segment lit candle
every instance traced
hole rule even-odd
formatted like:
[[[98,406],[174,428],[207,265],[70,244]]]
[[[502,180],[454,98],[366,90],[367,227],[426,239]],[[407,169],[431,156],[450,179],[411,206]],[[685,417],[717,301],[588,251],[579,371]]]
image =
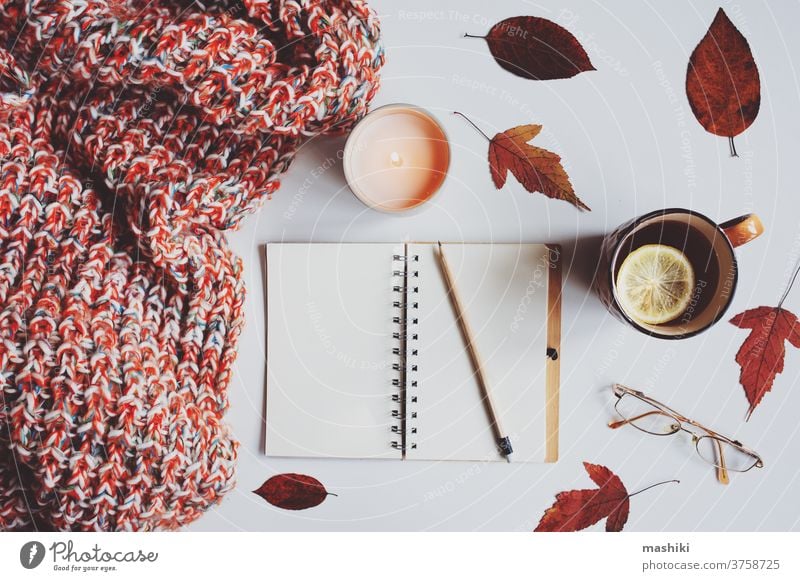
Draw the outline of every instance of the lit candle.
[[[415,106],[402,104],[395,104],[378,108],[369,114],[355,127],[346,144],[343,159],[344,171],[349,187],[359,199],[369,207],[386,212],[400,212],[416,208],[430,200],[440,188],[448,170],[450,154],[448,141],[443,129],[431,114]]]

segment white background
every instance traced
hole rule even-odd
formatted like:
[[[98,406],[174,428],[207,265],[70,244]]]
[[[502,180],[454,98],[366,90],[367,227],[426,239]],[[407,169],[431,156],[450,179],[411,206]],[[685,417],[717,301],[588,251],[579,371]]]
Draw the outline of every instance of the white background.
[[[547,578],[584,579],[596,577],[600,569],[616,580],[645,579],[657,581],[678,579],[797,580],[799,569],[795,555],[798,534],[715,534],[711,533],[599,535],[525,534],[443,534],[413,535],[400,533],[380,535],[365,533],[348,535],[259,533],[174,535],[170,533],[37,534],[35,538],[45,546],[44,560],[33,571],[20,567],[20,548],[32,538],[27,535],[4,535],[0,544],[0,558],[4,573],[16,580],[43,579],[100,579],[120,581],[195,579],[248,579],[256,575],[277,579],[298,578],[305,579],[406,581],[411,578],[530,580],[535,575]],[[73,542],[73,553],[109,552],[158,553],[156,562],[113,563],[114,572],[82,572],[83,566],[98,566],[96,562],[65,561],[66,547],[52,544]],[[688,546],[688,553],[644,553],[643,545],[663,545],[668,542]],[[748,570],[740,560],[773,560],[768,570]],[[675,569],[696,562],[702,569],[694,571]],[[571,558],[579,546],[581,559]],[[54,566],[78,569],[54,571]],[[400,553],[414,558],[398,558]]]
[[[683,206],[722,220],[750,211],[757,212],[768,229],[764,237],[739,250],[740,285],[728,315],[777,302],[800,252],[799,208],[800,83],[791,56],[800,54],[799,2],[612,1],[524,2],[449,1],[445,2],[371,0],[381,17],[387,60],[377,104],[410,101],[439,115],[450,137],[454,161],[444,190],[429,210],[410,217],[391,217],[365,209],[346,188],[337,155],[343,138],[320,138],[304,146],[275,196],[230,239],[246,266],[247,290],[246,325],[240,345],[227,420],[241,444],[237,488],[189,530],[532,530],[559,490],[593,487],[581,464],[584,460],[609,466],[632,492],[658,481],[679,478],[682,484],[663,486],[633,498],[627,530],[800,530],[798,453],[800,449],[800,353],[789,346],[785,370],[748,423],[744,421],[747,405],[733,357],[747,334],[724,321],[698,337],[677,342],[646,338],[610,317],[590,289],[600,237],[632,217],[657,208]],[[540,465],[274,459],[263,455],[264,367],[265,338],[262,245],[268,241],[394,241],[414,240],[558,242],[565,248],[561,408],[561,457],[556,465]],[[684,90],[688,57],[707,29],[720,5],[749,40],[761,75],[762,99],[760,117],[736,142],[741,158],[730,159],[726,140],[705,132],[691,114]],[[700,422],[741,441],[764,455],[766,468],[733,477],[730,486],[720,485],[685,437],[655,438],[630,429],[608,430],[614,380],[641,389]],[[495,22],[514,15],[538,15],[561,23],[580,39],[597,69],[571,79],[536,83],[516,77],[496,65],[482,39],[462,39],[462,33],[485,34]],[[511,177],[502,192],[493,189],[486,160],[487,142],[451,111],[458,109],[492,134],[528,122],[545,126],[535,143],[561,154],[577,193],[594,211],[581,214],[568,204],[525,192]],[[268,477],[286,471],[313,475],[339,495],[308,511],[290,512],[271,507],[252,492]],[[786,307],[800,313],[800,287],[787,300]]]

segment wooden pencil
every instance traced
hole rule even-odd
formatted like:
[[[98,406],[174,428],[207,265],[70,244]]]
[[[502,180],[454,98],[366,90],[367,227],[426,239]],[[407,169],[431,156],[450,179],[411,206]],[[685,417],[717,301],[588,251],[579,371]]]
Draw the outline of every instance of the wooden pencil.
[[[457,319],[473,365],[482,393],[484,402],[492,423],[500,452],[510,462],[510,455],[513,451],[510,439],[502,427],[501,419],[493,400],[490,387],[485,375],[483,363],[474,340],[474,335],[465,314],[464,308],[455,284],[455,280],[444,253],[442,244],[439,240],[438,245],[440,262],[447,289],[456,313]]]

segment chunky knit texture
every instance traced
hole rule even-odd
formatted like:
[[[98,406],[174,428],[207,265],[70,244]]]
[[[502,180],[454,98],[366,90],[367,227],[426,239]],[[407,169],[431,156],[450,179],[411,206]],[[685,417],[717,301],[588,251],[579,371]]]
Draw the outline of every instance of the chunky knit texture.
[[[0,0],[0,404],[0,530],[168,530],[191,522],[233,487],[236,446],[222,420],[243,316],[242,265],[229,249],[223,234],[270,197],[300,142],[311,136],[348,129],[365,111],[378,86],[377,74],[383,61],[377,20],[362,0],[230,0],[212,3],[169,0]]]

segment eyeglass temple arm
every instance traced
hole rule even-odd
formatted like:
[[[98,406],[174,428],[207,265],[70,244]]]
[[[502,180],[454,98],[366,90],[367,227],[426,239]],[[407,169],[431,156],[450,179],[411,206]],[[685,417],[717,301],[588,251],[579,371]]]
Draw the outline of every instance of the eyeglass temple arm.
[[[717,474],[718,481],[723,484],[729,484],[729,477],[728,472],[726,468],[722,444],[717,438],[714,439],[715,443],[719,462],[716,470]]]
[[[627,424],[631,423],[648,416],[654,414],[663,415],[667,417],[672,417],[659,410],[652,410],[631,418],[617,421],[609,422],[608,427],[612,429],[616,429]]]
[[[717,477],[718,481],[723,484],[729,484],[729,474],[726,466],[722,444],[719,438],[725,438],[719,434],[692,420],[687,420],[687,422],[705,431],[713,437],[719,462],[716,467]]]

